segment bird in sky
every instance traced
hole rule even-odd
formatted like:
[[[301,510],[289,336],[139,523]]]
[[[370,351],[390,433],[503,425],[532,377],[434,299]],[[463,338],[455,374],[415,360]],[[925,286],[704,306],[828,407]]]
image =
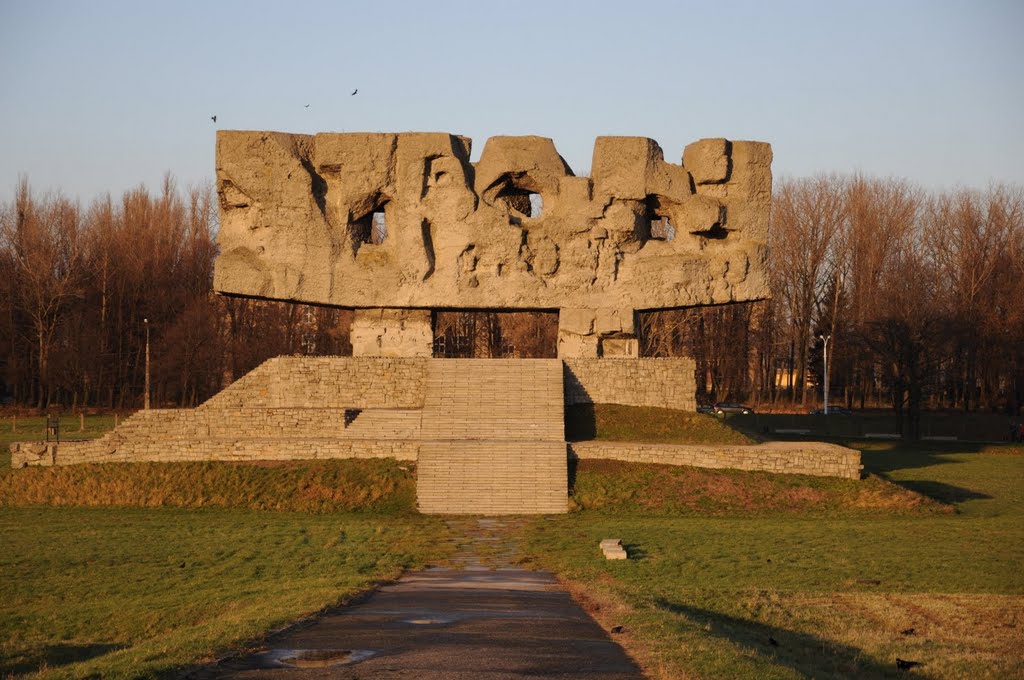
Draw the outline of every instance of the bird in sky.
[[[354,96],[355,95],[358,93],[358,88],[357,88],[353,90],[350,96]]]
[[[305,108],[309,108],[309,106],[311,105],[307,104],[303,107]]]
[[[214,115],[212,117],[211,115],[211,119],[215,124],[217,121],[217,117],[218,116]]]

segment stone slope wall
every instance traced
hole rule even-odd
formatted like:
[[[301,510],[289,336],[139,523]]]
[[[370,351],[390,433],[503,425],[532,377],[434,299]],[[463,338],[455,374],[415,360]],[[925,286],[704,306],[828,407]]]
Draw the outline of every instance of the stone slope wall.
[[[248,407],[279,408],[422,408],[428,359],[389,357],[278,357],[269,360],[200,406],[199,409],[218,409]]]
[[[565,358],[564,363],[565,405],[601,403],[659,407],[690,411],[695,410],[695,361],[689,358],[597,359]]]

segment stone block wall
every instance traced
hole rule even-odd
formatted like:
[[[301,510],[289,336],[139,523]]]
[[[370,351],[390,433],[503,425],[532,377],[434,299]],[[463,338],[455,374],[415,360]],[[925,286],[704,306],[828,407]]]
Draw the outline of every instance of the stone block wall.
[[[266,362],[199,407],[203,409],[217,409],[247,407],[278,408],[423,408],[427,358],[372,357],[277,357]]]
[[[608,459],[632,462],[762,471],[778,473],[860,479],[862,467],[859,451],[833,444],[818,442],[773,442],[756,445],[680,445],[590,441],[569,443],[569,454],[580,459]]]
[[[600,403],[659,407],[691,411],[695,410],[695,362],[689,358],[598,359],[566,358],[564,362],[565,405]]]

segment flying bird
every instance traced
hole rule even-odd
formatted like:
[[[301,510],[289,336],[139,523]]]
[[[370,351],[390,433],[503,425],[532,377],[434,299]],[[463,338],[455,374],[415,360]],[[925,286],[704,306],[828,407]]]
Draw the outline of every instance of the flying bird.
[[[309,106],[311,105],[307,104],[303,107],[305,108],[309,108]]]
[[[909,670],[917,666],[923,665],[923,663],[918,661],[904,660],[897,657],[896,660],[897,670]]]
[[[215,124],[217,121],[217,117],[218,116],[214,115],[212,117],[211,115],[211,119]]]
[[[354,96],[355,95],[358,93],[358,88],[357,88],[353,90],[350,96]]]

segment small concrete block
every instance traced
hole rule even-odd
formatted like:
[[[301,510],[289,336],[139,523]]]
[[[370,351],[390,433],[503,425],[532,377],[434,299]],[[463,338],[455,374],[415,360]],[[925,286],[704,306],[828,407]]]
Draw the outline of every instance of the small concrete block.
[[[621,539],[611,538],[607,538],[600,541],[600,546],[602,550],[611,549],[621,549]]]
[[[604,551],[604,555],[607,560],[625,560],[629,558],[626,551],[620,548],[621,549],[615,550],[612,549]]]

